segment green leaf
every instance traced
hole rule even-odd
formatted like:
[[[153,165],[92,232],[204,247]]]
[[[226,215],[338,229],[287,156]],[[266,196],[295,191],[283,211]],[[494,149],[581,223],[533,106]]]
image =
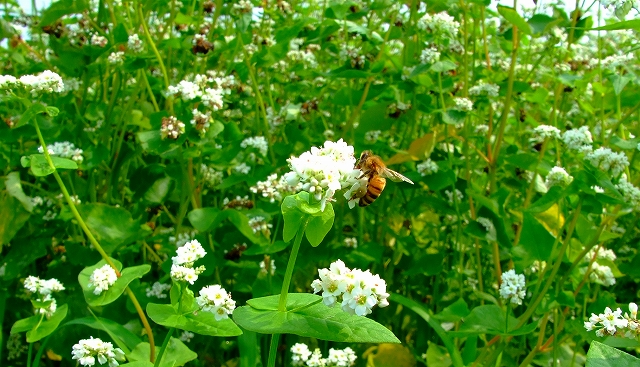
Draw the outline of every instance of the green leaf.
[[[295,195],[287,196],[283,201],[281,208],[284,220],[283,240],[287,242],[291,241],[295,236],[299,228],[306,222],[307,226],[305,234],[311,245],[315,247],[319,245],[332,227],[335,214],[331,203],[327,203],[324,211],[322,211],[320,203],[315,203],[311,204],[309,201],[309,193],[303,191]]]
[[[22,157],[21,164],[25,167],[30,167],[34,175],[39,177],[46,176],[53,173],[54,169],[51,167],[44,154],[34,154],[27,157]],[[64,158],[54,156],[50,156],[54,166],[57,169],[78,169],[77,163],[72,160]]]
[[[3,191],[4,192],[0,192],[0,212],[0,251],[4,244],[8,244],[14,237],[19,230],[20,230],[30,217],[30,213],[26,211],[21,203],[15,198],[8,193]]]
[[[62,326],[73,325],[84,325],[96,330],[101,330],[107,332],[116,345],[127,354],[141,342],[141,339],[128,329],[116,322],[108,319],[97,317],[84,317],[67,322]]]
[[[256,245],[250,247],[242,254],[251,256],[254,255],[271,254],[276,253],[282,251],[288,247],[288,243],[280,240],[276,240],[273,244],[268,244],[265,246]]]
[[[417,314],[429,324],[440,338],[445,345],[451,357],[453,363],[455,367],[464,367],[464,365],[460,352],[447,333],[442,327],[439,321],[435,319],[431,310],[423,306],[415,301],[398,294],[392,293],[390,296],[390,300],[400,304],[408,308]]]
[[[433,64],[430,68],[431,71],[438,73],[446,72],[449,71],[457,69],[457,65],[453,62],[449,60],[441,60],[443,61],[438,61]]]
[[[159,304],[149,303],[146,309],[149,316],[155,323],[168,327],[172,327],[196,333],[201,335],[216,336],[237,336],[243,334],[239,327],[230,319],[216,320],[213,313],[204,311],[197,311],[190,313],[183,314],[169,304]]]
[[[585,367],[634,367],[640,365],[640,359],[639,359],[619,350],[596,341],[592,341],[591,345],[587,354]]]
[[[522,33],[529,35],[532,33],[530,25],[520,16],[514,8],[500,5],[499,4],[497,8],[500,15],[501,15],[514,26],[518,28]]]
[[[8,193],[15,198],[20,201],[27,212],[32,212],[33,208],[33,204],[30,197],[25,194],[22,188],[20,181],[20,176],[19,172],[10,172],[6,177],[5,183],[5,187]]]
[[[625,86],[631,81],[631,78],[627,76],[616,75],[612,75],[610,78],[613,84],[614,91],[616,95],[620,95]]]
[[[123,208],[110,206],[102,203],[95,203],[91,204],[83,204],[78,206],[78,210],[93,234],[94,234],[107,254],[110,254],[122,245],[132,242],[147,235],[150,231],[148,227],[140,225],[138,221],[133,220],[130,212]]]
[[[107,264],[106,260],[102,260],[95,265],[83,269],[80,273],[78,277],[79,282],[83,290],[84,295],[87,302],[90,306],[102,306],[113,302],[118,299],[120,295],[124,292],[127,286],[134,280],[142,277],[151,270],[151,266],[147,264],[126,268],[121,271],[121,275],[109,289],[98,294],[94,294],[95,287],[90,287],[88,283],[93,271]],[[122,264],[116,260],[111,259],[120,272]]]
[[[57,308],[56,312],[48,320],[42,315],[37,315],[24,319],[16,321],[12,327],[11,334],[27,331],[27,342],[33,343],[42,339],[53,333],[57,328],[58,326],[66,316],[68,311],[68,305],[65,304]]]
[[[526,211],[532,213],[539,213],[544,212],[566,195],[565,191],[559,186],[552,186],[546,194],[532,204]]]
[[[39,239],[35,239],[26,243],[17,243],[11,246],[9,251],[2,261],[6,263],[5,272],[3,279],[6,281],[17,278],[25,267],[29,266],[34,263],[37,259],[47,255],[47,250],[51,245],[51,241],[44,238]],[[2,221],[3,214],[0,210],[0,240],[3,232]],[[21,206],[17,205],[16,212],[20,212],[25,213]],[[15,214],[10,210],[5,214],[10,215]],[[7,208],[2,206],[2,200],[0,200],[0,207]]]
[[[532,214],[525,212],[523,215],[523,226],[521,234],[520,243],[528,255],[530,260],[546,261],[550,256],[555,240],[555,239],[545,228]]]
[[[591,29],[593,31],[603,30],[604,31],[609,31],[622,30],[629,29],[640,30],[640,19],[634,19],[632,20],[624,21],[611,24]]]
[[[38,115],[43,113],[47,113],[47,109],[43,104],[39,103],[34,103],[26,109],[23,113],[19,120],[16,124],[14,128],[16,128],[27,124],[34,119]]]
[[[252,331],[265,334],[293,334],[305,337],[311,337],[323,340],[342,342],[371,343],[397,343],[401,342],[386,327],[368,318],[349,314],[343,311],[338,307],[327,307],[322,301],[322,297],[317,295],[301,293],[293,293],[288,295],[286,311],[278,311],[279,295],[248,300],[248,306],[238,307],[234,312],[234,319],[242,328]]]
[[[159,367],[179,367],[197,358],[197,354],[189,349],[187,346],[178,339],[171,337]],[[144,342],[137,345],[135,349],[131,353],[127,355],[127,359],[133,362],[140,361],[140,367],[144,367],[149,366],[150,348],[149,343]],[[160,348],[156,348],[155,351],[156,357],[159,353]]]
[[[535,322],[516,329],[518,322],[514,317],[508,316],[509,320],[508,327],[508,332],[505,332],[506,328],[505,312],[499,307],[495,305],[484,305],[475,307],[465,319],[465,321],[457,331],[448,333],[457,336],[464,336],[481,334],[502,335],[508,335],[513,336],[524,335],[533,332],[537,326]]]
[[[60,1],[54,2],[46,9],[42,12],[42,16],[40,20],[40,26],[49,25],[51,24],[63,16],[76,13],[80,13],[88,9],[88,3],[83,0],[62,0]]]
[[[256,332],[251,332],[243,329],[243,333],[238,338],[238,345],[240,357],[240,367],[252,367],[261,366],[262,363],[259,351],[259,344]]]

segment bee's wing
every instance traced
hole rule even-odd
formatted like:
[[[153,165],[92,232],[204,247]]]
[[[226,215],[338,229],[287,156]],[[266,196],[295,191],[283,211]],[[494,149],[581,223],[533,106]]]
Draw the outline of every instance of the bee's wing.
[[[390,169],[386,168],[385,168],[381,174],[379,175],[385,178],[387,178],[395,182],[399,182],[403,181],[412,184],[414,184],[410,179],[399,173]]]

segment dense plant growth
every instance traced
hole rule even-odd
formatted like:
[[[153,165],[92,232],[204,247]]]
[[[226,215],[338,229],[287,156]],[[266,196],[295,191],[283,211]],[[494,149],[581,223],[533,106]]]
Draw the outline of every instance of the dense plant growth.
[[[637,58],[639,23],[633,1],[562,4],[537,2],[535,7],[491,5],[489,1],[256,1],[171,1],[62,0],[26,13],[13,1],[4,1],[0,29],[0,181],[0,365],[5,366],[343,366],[565,366],[638,364],[639,333],[638,312],[640,177],[636,160],[640,146],[640,83]],[[381,156],[389,172],[372,155]]]

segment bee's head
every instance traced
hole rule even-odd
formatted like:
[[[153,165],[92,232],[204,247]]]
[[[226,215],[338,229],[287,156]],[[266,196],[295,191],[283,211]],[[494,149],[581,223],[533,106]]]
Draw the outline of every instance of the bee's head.
[[[367,159],[372,155],[372,152],[370,150],[366,150],[362,152],[358,163],[364,162]]]

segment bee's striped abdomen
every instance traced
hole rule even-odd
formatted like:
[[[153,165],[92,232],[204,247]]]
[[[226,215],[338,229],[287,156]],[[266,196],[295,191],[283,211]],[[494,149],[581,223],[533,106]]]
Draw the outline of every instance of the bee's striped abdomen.
[[[384,189],[386,184],[386,179],[385,179],[376,175],[369,178],[366,194],[361,198],[359,202],[359,206],[364,207],[369,205],[375,201],[379,196]]]

